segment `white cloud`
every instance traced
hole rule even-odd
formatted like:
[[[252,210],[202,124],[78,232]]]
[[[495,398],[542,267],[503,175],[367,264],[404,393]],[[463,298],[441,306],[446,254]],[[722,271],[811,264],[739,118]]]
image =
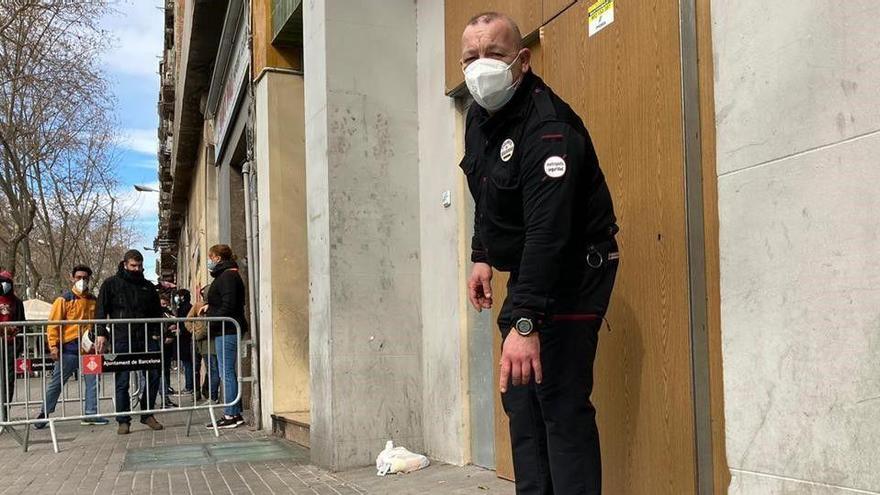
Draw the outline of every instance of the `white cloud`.
[[[128,129],[123,132],[123,137],[120,144],[123,148],[140,153],[149,154],[155,156],[158,151],[158,140],[157,129]]]
[[[158,77],[158,65],[163,49],[164,17],[163,2],[155,0],[123,0],[117,6],[116,11],[103,20],[103,25],[110,33],[112,40],[112,46],[105,54],[104,59],[106,66],[112,71],[129,75]]]

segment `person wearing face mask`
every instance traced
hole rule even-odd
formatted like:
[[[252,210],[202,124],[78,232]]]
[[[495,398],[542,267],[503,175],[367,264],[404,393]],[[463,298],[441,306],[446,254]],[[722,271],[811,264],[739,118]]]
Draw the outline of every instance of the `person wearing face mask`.
[[[143,256],[138,250],[129,250],[125,254],[116,274],[108,278],[102,283],[98,296],[96,311],[96,319],[117,319],[160,318],[164,317],[164,311],[154,285],[144,277],[143,266]],[[129,353],[160,352],[160,328],[158,324],[142,325],[118,324],[120,325],[97,325],[95,347],[97,352]],[[145,383],[139,403],[142,410],[154,409],[160,381],[160,369],[150,369],[145,371]],[[115,372],[116,412],[130,412],[131,408],[129,392],[130,371]],[[117,434],[124,435],[130,432],[131,416],[121,415],[116,418],[118,425]],[[163,426],[158,422],[152,414],[142,414],[140,422],[153,430],[162,430]],[[107,349],[108,341],[112,343],[112,347]]]
[[[609,190],[587,131],[580,117],[531,70],[529,49],[523,47],[520,32],[513,20],[501,13],[491,12],[472,17],[463,32],[461,62],[467,87],[474,100],[467,115],[464,159],[460,162],[476,205],[471,259],[474,264],[468,283],[469,302],[479,311],[493,307],[491,283],[493,269],[509,272],[508,295],[499,312],[498,323],[503,339],[499,389],[509,419],[517,494],[601,494],[601,462],[595,410],[589,400],[599,329],[608,306],[616,274],[619,255],[615,238],[618,229]]]
[[[80,369],[80,348],[83,354],[95,351],[86,344],[94,338],[83,339],[83,336],[91,333],[92,325],[71,323],[62,325],[46,325],[46,341],[49,348],[51,357],[55,362],[54,370],[47,389],[46,401],[37,418],[45,418],[54,412],[63,387],[73,373]],[[90,285],[93,272],[89,266],[77,265],[71,269],[71,279],[72,287],[55,300],[50,311],[49,321],[70,321],[95,319],[96,298],[91,294]],[[85,403],[83,414],[94,415],[98,413],[97,400],[97,379],[96,375],[84,374]],[[105,425],[110,422],[105,418],[95,417],[83,419],[82,425]],[[36,429],[45,428],[47,422],[35,424]]]
[[[208,270],[214,279],[207,293],[206,304],[201,309],[201,314],[210,317],[230,317],[240,324],[242,335],[247,331],[247,322],[245,318],[245,288],[231,249],[228,245],[220,244],[210,247],[208,254]],[[223,384],[223,402],[229,404],[238,394],[238,382],[236,364],[238,352],[238,343],[235,326],[229,324],[213,323],[209,325],[209,336],[213,340]],[[243,424],[241,400],[226,407],[224,415],[217,423],[218,428],[235,428]],[[209,424],[205,426],[212,429],[213,425]]]
[[[5,270],[0,272],[0,322],[25,321],[25,314],[23,302],[15,294],[14,289],[13,274]],[[14,396],[16,374],[15,363],[18,354],[21,350],[21,346],[16,339],[16,335],[21,331],[18,327],[5,327],[3,331],[4,345],[4,354],[0,355],[6,374],[6,401],[11,401]],[[0,402],[5,398],[0,397]]]

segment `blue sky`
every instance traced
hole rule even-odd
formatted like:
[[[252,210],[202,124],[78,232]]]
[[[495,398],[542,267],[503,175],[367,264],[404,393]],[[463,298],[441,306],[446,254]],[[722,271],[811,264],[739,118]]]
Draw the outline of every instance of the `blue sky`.
[[[142,250],[144,246],[151,247],[157,232],[158,193],[137,193],[133,188],[134,184],[148,185],[158,189],[157,174],[157,102],[159,85],[158,66],[163,48],[164,17],[161,0],[121,0],[115,3],[116,9],[102,20],[102,25],[110,33],[112,46],[103,56],[102,65],[117,101],[116,114],[120,134],[118,154],[120,158],[119,169],[120,189],[117,194],[133,212],[130,222],[140,236],[133,247],[141,249],[145,256],[145,265],[148,278],[155,279],[155,253]]]

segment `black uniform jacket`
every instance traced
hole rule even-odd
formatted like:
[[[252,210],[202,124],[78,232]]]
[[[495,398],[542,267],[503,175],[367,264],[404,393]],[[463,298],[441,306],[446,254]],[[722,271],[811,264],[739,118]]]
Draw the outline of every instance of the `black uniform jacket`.
[[[472,262],[486,262],[498,270],[511,272],[512,318],[529,317],[538,324],[553,313],[576,309],[579,292],[587,267],[585,260],[591,246],[612,239],[617,230],[611,197],[588,133],[580,117],[537,76],[530,72],[525,74],[513,98],[505,107],[491,115],[476,104],[471,105],[467,118],[465,142],[466,151],[460,166],[467,176],[469,188],[476,204],[472,253]]]

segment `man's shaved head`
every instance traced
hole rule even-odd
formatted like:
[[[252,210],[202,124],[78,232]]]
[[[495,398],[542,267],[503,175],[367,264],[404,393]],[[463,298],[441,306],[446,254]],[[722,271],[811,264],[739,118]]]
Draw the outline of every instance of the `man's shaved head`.
[[[523,41],[521,33],[515,21],[508,15],[498,12],[483,12],[472,17],[467,24],[462,35],[462,55],[460,61],[463,70],[478,58],[489,58],[513,64],[512,68],[514,81],[518,81],[522,73],[530,71],[530,50],[523,47]]]
[[[521,32],[515,21],[508,15],[498,12],[491,11],[481,13],[474,16],[468,21],[467,26],[476,26],[480,24],[488,24],[499,20],[505,22],[510,29],[513,36],[513,40],[515,44],[515,50],[521,50],[523,42]]]

